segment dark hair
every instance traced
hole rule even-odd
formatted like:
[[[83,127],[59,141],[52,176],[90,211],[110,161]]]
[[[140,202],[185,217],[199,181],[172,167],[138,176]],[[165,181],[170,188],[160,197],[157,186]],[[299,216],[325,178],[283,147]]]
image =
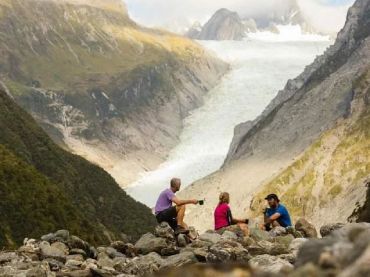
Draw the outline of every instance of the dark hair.
[[[273,199],[277,201],[277,202],[281,202],[280,201],[277,195],[275,194],[270,194],[266,196],[265,200],[268,200]]]

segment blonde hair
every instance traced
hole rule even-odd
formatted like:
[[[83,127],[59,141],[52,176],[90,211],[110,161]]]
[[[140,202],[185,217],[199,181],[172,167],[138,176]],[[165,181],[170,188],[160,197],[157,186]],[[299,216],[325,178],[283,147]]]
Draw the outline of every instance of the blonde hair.
[[[230,199],[229,193],[227,192],[222,192],[219,197],[219,204],[225,203],[229,203]]]

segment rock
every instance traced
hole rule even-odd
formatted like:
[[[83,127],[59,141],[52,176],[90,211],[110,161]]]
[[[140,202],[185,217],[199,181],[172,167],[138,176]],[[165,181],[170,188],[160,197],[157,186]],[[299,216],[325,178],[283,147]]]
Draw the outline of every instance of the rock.
[[[69,254],[72,255],[80,255],[84,257],[85,258],[87,257],[87,253],[84,250],[80,249],[74,248],[70,250],[69,249]]]
[[[183,234],[179,234],[177,237],[177,245],[180,247],[186,247],[187,245],[187,240],[185,235]]]
[[[120,253],[125,254],[125,253],[127,249],[127,244],[125,242],[121,241],[114,241],[116,242],[112,242],[110,246],[111,247],[115,249],[120,252]]]
[[[326,269],[335,268],[339,268],[339,264],[338,264],[336,259],[333,254],[327,251],[325,251],[320,254],[320,255],[318,263],[321,268]]]
[[[60,261],[64,263],[66,260],[66,253],[62,250],[58,248],[50,246],[50,245],[48,242],[44,241],[40,243],[40,250],[41,258],[44,259],[51,258]]]
[[[62,240],[60,241],[67,242],[68,240],[70,235],[68,230],[57,230],[59,231],[55,232],[55,234],[54,234],[56,238]]]
[[[333,223],[335,224],[331,224],[323,225],[320,229],[320,233],[322,237],[325,237],[329,235],[334,231],[342,228],[346,224],[340,223]]]
[[[117,275],[118,273],[112,268],[108,268],[98,269],[100,268],[94,269],[92,267],[91,271],[93,276],[96,277],[112,277]]]
[[[161,256],[170,256],[175,255],[179,253],[180,253],[180,249],[176,246],[170,246],[172,247],[168,247],[161,249]]]
[[[271,240],[274,243],[280,244],[284,246],[288,249],[289,249],[289,247],[293,240],[295,239],[293,235],[289,234],[290,235],[280,236],[276,237]]]
[[[70,270],[64,271],[62,276],[69,277],[93,277],[92,272],[91,273],[90,269],[85,269],[81,270],[77,270],[69,271]]]
[[[212,243],[210,242],[197,239],[196,240],[192,242],[189,246],[193,248],[199,248],[208,247],[212,245]]]
[[[236,233],[226,230],[227,231],[224,231],[221,237],[221,239],[228,240],[236,240],[234,241],[238,240],[238,235],[237,237]]]
[[[165,239],[156,237],[152,234],[148,233],[144,235],[136,242],[135,247],[141,254],[147,254],[151,252],[155,252],[160,253],[162,249],[167,247],[167,244]]]
[[[62,251],[63,251],[64,254],[67,255],[69,254],[69,248],[63,243],[58,241],[53,243],[52,242],[51,247],[56,248]]]
[[[291,253],[287,254],[283,254],[276,256],[279,258],[285,260],[294,265],[294,264],[296,260],[296,255],[295,255]]]
[[[65,266],[67,268],[71,270],[76,270],[80,269],[83,263],[83,261],[78,260],[74,260],[70,259],[66,261]]]
[[[269,233],[267,231],[261,230],[257,228],[251,228],[250,231],[250,237],[256,241],[256,242],[264,240],[264,241],[268,241],[271,238]]]
[[[68,241],[67,243],[70,249],[71,249],[75,248],[84,250],[88,255],[90,251],[90,246],[89,244],[78,237],[76,236],[70,236]]]
[[[298,266],[298,267],[308,263],[312,263],[317,265],[320,257],[321,252],[325,249],[325,248],[330,247],[336,242],[333,238],[327,239],[312,239],[308,240],[300,246],[297,256],[296,264],[294,265]]]
[[[9,262],[13,260],[15,260],[19,257],[18,256],[15,252],[2,252],[4,253],[0,253],[0,264],[3,264]]]
[[[117,257],[125,257],[125,255],[115,249],[116,248],[111,247],[107,247],[105,251],[111,259],[113,259]]]
[[[127,264],[122,264],[120,268],[116,268],[121,272],[127,274],[137,275],[142,276],[148,275],[149,276],[158,271],[161,266],[163,265],[164,261],[161,257],[161,256],[154,252],[152,252],[147,255],[139,257],[137,257],[133,259],[128,261]]]
[[[292,270],[294,266],[287,261],[277,257],[268,255],[264,254],[266,255],[260,255],[252,258],[249,262],[252,268],[258,269],[262,271],[273,273],[288,272]]]
[[[247,248],[249,252],[250,255],[254,256],[266,254],[270,254],[271,250],[274,244],[268,241],[260,241],[251,245]]]
[[[271,237],[275,237],[285,235],[287,234],[287,232],[286,228],[279,226],[280,227],[274,227],[271,231],[270,229],[269,234]]]
[[[46,241],[50,243],[51,242],[52,242],[56,241],[56,237],[54,233],[48,233],[50,234],[43,235],[41,238],[42,241]]]
[[[209,248],[209,252],[206,258],[207,262],[214,263],[221,263],[242,262],[240,263],[247,262],[250,258],[247,248],[246,250],[239,242],[222,240],[217,243],[213,245]]]
[[[114,264],[113,260],[108,257],[103,257],[98,259],[97,264],[99,268],[113,268]]]
[[[195,256],[199,262],[204,263],[207,261],[208,249],[208,248],[203,247],[205,248],[188,248],[184,251],[189,251],[193,252]]]
[[[369,264],[370,258],[370,246],[368,246],[366,250],[363,253],[354,263],[339,274],[339,277],[345,277],[370,276],[370,262]]]
[[[169,240],[173,240],[175,239],[175,235],[174,231],[169,225],[167,222],[163,222],[156,226],[154,234],[159,237],[164,238]]]
[[[297,238],[293,240],[292,241],[289,246],[289,251],[296,256],[297,256],[299,250],[302,245],[306,242],[307,242],[307,239],[305,238]]]
[[[213,244],[214,244],[218,243],[221,239],[221,235],[217,233],[210,231],[207,232],[199,236],[199,240],[209,242]]]
[[[48,264],[51,271],[60,271],[60,270],[64,265],[63,263],[57,260],[48,258],[49,259],[45,259],[45,260]]]
[[[296,238],[302,238],[304,237],[302,233],[296,230],[294,227],[290,226],[286,228],[287,233],[292,235]]]
[[[193,252],[189,251],[185,251],[173,256],[171,256],[164,260],[164,261],[161,267],[159,268],[162,270],[168,269],[174,267],[178,267],[187,265],[195,263],[199,260],[196,259],[196,257]]]
[[[314,226],[305,219],[304,218],[300,218],[296,223],[295,225],[295,229],[303,233],[304,237],[309,238],[317,238],[318,236],[317,232]]]

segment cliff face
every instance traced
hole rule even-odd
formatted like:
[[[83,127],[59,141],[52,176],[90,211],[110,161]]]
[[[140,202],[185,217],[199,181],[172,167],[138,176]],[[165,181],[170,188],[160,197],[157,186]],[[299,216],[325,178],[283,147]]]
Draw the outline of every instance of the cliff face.
[[[148,208],[129,197],[118,185],[108,173],[80,157],[71,154],[58,147],[36,123],[31,116],[24,111],[0,89],[0,91],[0,205],[1,212],[0,227],[0,245],[10,247],[21,244],[24,238],[31,235],[36,237],[60,229],[70,229],[83,238],[91,242],[106,243],[111,240],[119,239],[122,233],[136,237],[152,229],[156,221]]]
[[[305,69],[303,73],[294,80],[290,80],[284,88],[256,120],[242,124],[235,129],[235,134],[229,153],[222,169],[189,188],[186,194],[200,194],[199,187],[205,190],[211,189],[210,197],[217,199],[217,195],[220,190],[230,191],[233,196],[232,204],[239,208],[239,212],[258,214],[264,203],[264,194],[276,192],[291,210],[295,218],[303,215],[318,224],[329,217],[332,221],[345,221],[356,207],[365,201],[365,190],[364,181],[370,172],[369,164],[370,160],[368,131],[370,47],[370,1],[358,0],[349,11],[346,24],[339,34],[334,45]],[[211,213],[211,206],[206,212]]]
[[[227,70],[227,66],[215,58],[207,55],[201,47],[189,40],[167,33],[140,27],[130,20],[121,1],[79,0],[58,1],[44,0],[18,1],[0,0],[0,51],[3,57],[0,62],[0,78],[4,87],[18,103],[33,115],[54,140],[74,152],[104,167],[122,184],[132,181],[138,172],[155,167],[166,155],[169,149],[175,145],[182,127],[182,120],[190,110],[201,105],[203,95],[218,82],[219,78]]]

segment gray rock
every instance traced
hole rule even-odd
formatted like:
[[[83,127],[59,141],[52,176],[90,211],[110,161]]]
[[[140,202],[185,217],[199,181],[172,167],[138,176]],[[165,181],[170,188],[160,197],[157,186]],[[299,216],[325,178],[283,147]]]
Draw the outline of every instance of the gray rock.
[[[238,235],[237,237],[236,233],[226,230],[222,235],[221,238],[227,240],[236,240],[234,241],[238,240]]]
[[[278,273],[283,272],[290,271],[293,269],[293,265],[289,262],[286,260],[273,256],[268,255],[264,254],[266,255],[260,255],[252,258],[249,262],[250,263],[251,267],[262,271],[273,273]]]
[[[318,236],[315,226],[310,223],[305,219],[304,218],[300,218],[296,223],[295,225],[295,229],[298,231],[302,232],[303,236],[307,238],[317,238]]]
[[[274,227],[273,229],[269,231],[269,233],[271,237],[275,237],[285,235],[287,234],[287,232],[286,228],[279,226],[278,227]]]
[[[269,240],[271,238],[270,234],[266,231],[258,229],[259,228],[251,228],[250,231],[250,237],[256,241],[256,242],[264,240],[265,241]]]
[[[64,242],[67,242],[69,238],[70,235],[68,230],[57,230],[59,231],[55,232],[54,236],[55,234],[55,238],[56,237],[60,239]]]
[[[117,257],[125,257],[125,255],[115,249],[116,248],[111,247],[107,247],[105,251],[111,259],[113,259]]]
[[[164,238],[170,240],[174,240],[175,238],[174,230],[171,228],[167,222],[163,222],[156,226],[154,234],[159,237]]]
[[[162,270],[168,269],[174,267],[179,267],[191,264],[198,262],[197,261],[196,257],[193,252],[189,251],[185,251],[173,256],[167,257],[169,258],[165,259],[160,269],[164,269]]]
[[[2,264],[12,261],[12,260],[16,260],[18,257],[18,255],[14,252],[4,252],[0,253],[0,264]]]
[[[118,271],[122,273],[142,276],[147,275],[149,276],[158,271],[161,266],[163,265],[164,261],[161,257],[161,256],[154,252],[152,252],[147,255],[139,257],[137,257],[128,261],[127,264],[121,264],[119,268],[117,268]]]
[[[322,237],[325,237],[329,235],[334,231],[342,228],[346,224],[340,223],[333,223],[335,224],[331,224],[323,225],[320,229],[320,233]]]
[[[62,250],[58,248],[50,246],[50,245],[48,242],[44,241],[40,243],[40,253],[42,258],[45,259],[50,258],[63,262],[67,261],[66,260],[66,253]]]
[[[239,242],[222,240],[217,243],[213,245],[209,248],[209,252],[206,258],[207,262],[214,263],[225,263],[240,262],[242,263],[247,262],[250,258],[247,248],[246,250]]]
[[[179,247],[186,247],[187,245],[187,240],[185,235],[183,234],[179,234],[177,237],[177,243]]]
[[[167,244],[165,239],[156,237],[152,234],[151,233],[147,233],[140,238],[139,241],[136,242],[135,247],[141,254],[147,254],[151,252],[154,252],[161,253],[161,250],[167,247]]]
[[[217,233],[213,232],[207,232],[199,236],[199,240],[212,243],[213,244],[214,244],[218,243],[221,239],[221,235]]]
[[[289,251],[295,255],[296,257],[297,255],[299,250],[302,245],[306,242],[307,242],[307,239],[305,238],[297,238],[295,239],[290,243],[289,247]]]

